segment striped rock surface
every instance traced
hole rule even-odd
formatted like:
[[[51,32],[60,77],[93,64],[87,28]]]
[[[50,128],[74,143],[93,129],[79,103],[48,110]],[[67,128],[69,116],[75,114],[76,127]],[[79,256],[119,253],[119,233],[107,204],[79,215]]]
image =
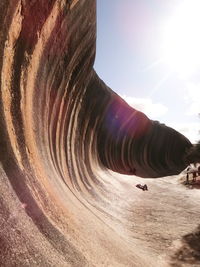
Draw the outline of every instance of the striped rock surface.
[[[185,152],[192,145],[185,137],[171,128],[150,119],[145,115],[130,107],[115,93],[102,82],[93,69],[95,55],[96,25],[96,0],[0,0],[0,23],[1,27],[0,38],[1,103],[0,108],[0,220],[0,266],[150,266],[151,258],[142,258],[142,251],[128,229],[128,219],[123,217],[126,206],[126,196],[129,188],[120,187],[123,177],[115,173],[155,178],[179,173],[187,166],[184,160]]]

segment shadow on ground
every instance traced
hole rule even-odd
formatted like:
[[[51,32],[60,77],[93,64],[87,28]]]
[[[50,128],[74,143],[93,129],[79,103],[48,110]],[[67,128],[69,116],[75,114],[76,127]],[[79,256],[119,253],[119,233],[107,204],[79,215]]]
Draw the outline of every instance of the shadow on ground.
[[[183,235],[182,242],[182,246],[172,255],[171,260],[171,266],[175,267],[184,266],[182,265],[187,264],[190,266],[200,266],[200,224],[195,231],[184,236]]]
[[[186,184],[186,179],[183,175],[183,177],[181,177],[180,182],[182,184],[188,188],[189,189],[200,189],[200,177],[199,175],[196,179],[196,181],[194,181],[190,179],[188,184],[187,182]]]

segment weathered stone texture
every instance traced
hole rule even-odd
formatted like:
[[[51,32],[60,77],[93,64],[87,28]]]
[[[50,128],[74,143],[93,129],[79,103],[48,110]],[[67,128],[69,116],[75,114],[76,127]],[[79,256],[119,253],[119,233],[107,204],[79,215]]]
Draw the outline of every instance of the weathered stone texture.
[[[97,3],[93,0],[0,0],[0,63],[1,83],[0,100],[0,162],[0,266],[133,266],[139,264],[148,266],[148,260],[142,259],[136,251],[128,243],[129,238],[119,234],[114,226],[117,222],[112,210],[112,200],[121,196],[113,193],[112,182],[115,178],[110,176],[109,169],[125,174],[135,174],[142,177],[159,177],[178,173],[185,168],[184,156],[186,149],[192,145],[186,138],[172,129],[151,120],[143,114],[131,108],[99,79],[93,68],[95,53],[96,27],[95,7]]]

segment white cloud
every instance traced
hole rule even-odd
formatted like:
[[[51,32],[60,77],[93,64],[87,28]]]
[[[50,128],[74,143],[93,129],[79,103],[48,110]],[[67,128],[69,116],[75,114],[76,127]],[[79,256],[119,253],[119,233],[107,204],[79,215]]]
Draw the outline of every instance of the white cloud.
[[[146,114],[149,118],[154,119],[156,120],[162,116],[167,113],[168,109],[167,107],[160,103],[153,103],[151,98],[137,98],[124,95],[121,95],[121,96],[129,105],[138,110]]]
[[[188,83],[186,89],[186,93],[185,98],[189,105],[189,108],[186,113],[188,115],[198,115],[196,114],[200,113],[200,84],[190,83]]]
[[[168,108],[164,105],[161,103],[153,103],[152,99],[148,98],[140,98],[130,97],[125,95],[121,95],[121,96],[129,105],[138,110],[143,112],[151,119],[157,120],[159,118],[168,112]],[[176,122],[178,123],[173,122],[173,123],[165,121],[165,124],[170,127],[171,127],[181,133],[185,136],[193,143],[195,143],[200,140],[200,122],[192,122],[184,123]],[[187,95],[187,100],[190,105],[189,104],[189,109],[188,114],[195,114],[195,115],[199,113],[200,101],[200,88],[198,88],[198,91],[196,86],[191,86],[191,84],[189,88],[188,86]]]
[[[165,124],[170,127],[171,127],[181,133],[185,136],[193,143],[195,143],[200,140],[200,123],[193,122],[185,123],[169,123],[171,122]]]

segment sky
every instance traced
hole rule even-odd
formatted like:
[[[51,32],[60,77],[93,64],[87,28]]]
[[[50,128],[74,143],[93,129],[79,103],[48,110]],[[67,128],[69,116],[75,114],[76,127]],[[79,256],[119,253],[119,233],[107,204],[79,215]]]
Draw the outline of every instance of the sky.
[[[200,0],[97,0],[97,47],[95,63],[94,67],[99,76],[109,87],[126,100],[128,104],[139,110],[144,112],[150,119],[157,120],[177,130],[182,133],[194,143],[200,140],[200,116],[197,116],[200,112],[200,35]]]

